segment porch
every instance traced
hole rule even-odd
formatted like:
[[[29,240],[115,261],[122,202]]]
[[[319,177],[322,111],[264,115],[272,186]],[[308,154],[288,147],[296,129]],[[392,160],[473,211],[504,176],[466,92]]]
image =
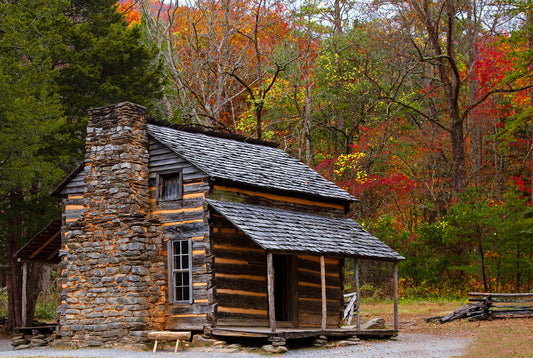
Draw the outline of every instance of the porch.
[[[316,328],[279,328],[274,332],[268,327],[214,327],[211,335],[223,337],[238,337],[261,338],[279,337],[286,339],[297,339],[318,337],[323,335],[329,337],[351,337],[356,336],[363,339],[368,338],[389,338],[397,336],[399,330],[359,330],[352,326],[346,326],[339,328],[328,328],[324,330]]]

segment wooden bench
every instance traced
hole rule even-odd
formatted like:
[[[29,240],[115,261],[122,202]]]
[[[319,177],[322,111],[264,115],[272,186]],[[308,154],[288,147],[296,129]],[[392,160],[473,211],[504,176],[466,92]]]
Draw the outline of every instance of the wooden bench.
[[[147,336],[148,340],[151,340],[155,341],[153,351],[155,354],[157,347],[158,341],[172,341],[176,340],[175,353],[177,353],[178,345],[181,344],[183,350],[185,347],[183,341],[185,340],[189,340],[191,336],[191,332],[179,331],[154,331],[148,333]]]

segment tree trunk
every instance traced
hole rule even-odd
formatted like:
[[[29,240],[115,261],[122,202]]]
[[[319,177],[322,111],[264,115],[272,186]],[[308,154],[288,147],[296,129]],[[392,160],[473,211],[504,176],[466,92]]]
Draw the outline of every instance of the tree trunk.
[[[21,305],[22,307],[22,264],[18,262],[15,256],[20,246],[17,241],[11,239],[8,243],[9,269],[9,273],[7,282],[8,284],[8,318],[6,328],[8,332],[12,331],[14,327],[22,326]]]
[[[454,116],[457,118],[452,118],[452,129],[451,131],[452,147],[453,175],[453,182],[454,192],[457,194],[464,194],[466,187],[465,149],[464,136],[464,130],[463,121],[458,118],[459,114],[453,110],[450,116]]]
[[[22,322],[22,263],[17,261],[16,253],[23,245],[19,242],[24,235],[22,228],[23,223],[21,218],[9,219],[10,224],[10,228],[14,229],[10,234],[8,241],[8,256],[9,272],[7,280],[8,286],[8,318],[6,326],[7,332],[11,332],[15,327],[25,326],[31,326],[35,311],[37,298],[41,289],[42,264],[34,263],[29,265],[27,281],[26,306],[26,322]]]
[[[26,319],[25,326],[32,327],[35,313],[37,300],[42,288],[43,264],[34,262],[28,265],[27,290],[26,294],[27,296],[26,303],[27,301],[26,310]]]
[[[334,12],[333,16],[334,28],[335,33],[339,34],[343,33],[342,23],[341,4],[340,5],[341,0],[335,0],[334,5]]]
[[[489,292],[488,281],[487,281],[485,264],[484,253],[482,242],[481,228],[479,227],[477,228],[478,240],[478,247],[481,260],[482,278],[483,280],[484,292]]]

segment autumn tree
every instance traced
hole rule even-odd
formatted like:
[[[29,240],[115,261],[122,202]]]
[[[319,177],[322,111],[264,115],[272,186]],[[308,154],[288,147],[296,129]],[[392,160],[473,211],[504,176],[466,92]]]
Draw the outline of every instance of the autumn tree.
[[[405,35],[410,43],[410,52],[397,53],[399,57],[408,56],[416,59],[420,64],[413,69],[422,70],[427,81],[421,82],[424,86],[408,97],[392,96],[390,90],[384,91],[384,98],[405,107],[449,133],[450,137],[452,157],[452,172],[453,188],[456,193],[464,193],[468,183],[467,157],[465,125],[471,111],[496,93],[509,93],[522,90],[529,86],[519,83],[517,78],[509,77],[503,82],[480,97],[472,101],[467,100],[467,90],[482,90],[469,85],[471,80],[473,67],[477,60],[476,53],[461,48],[461,44],[468,43],[468,49],[483,38],[495,36],[498,29],[498,13],[504,11],[492,5],[479,1],[474,4],[470,2],[458,2],[454,0],[418,0],[407,3],[403,2],[387,2],[395,8],[394,18],[387,21],[395,30]],[[429,110],[422,106],[428,94],[432,94],[439,102]]]
[[[169,107],[180,106],[181,120],[231,130],[235,130],[243,113],[249,110],[253,113],[256,136],[262,137],[262,117],[265,99],[280,72],[284,69],[285,63],[276,58],[276,49],[283,41],[287,26],[278,3],[261,0],[249,2],[242,2],[230,0],[218,1],[189,1],[181,4],[170,2],[140,2],[148,38],[158,46],[159,54],[164,61],[167,80],[166,100]]]

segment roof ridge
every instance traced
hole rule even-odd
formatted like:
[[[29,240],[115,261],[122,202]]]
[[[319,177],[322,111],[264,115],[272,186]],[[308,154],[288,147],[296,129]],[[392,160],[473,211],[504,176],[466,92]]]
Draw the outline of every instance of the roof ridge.
[[[175,124],[165,120],[157,119],[151,117],[147,117],[147,123],[155,125],[191,133],[197,133],[218,138],[234,140],[241,142],[260,145],[276,148],[279,148],[279,143],[245,136],[240,134],[229,132],[224,132],[207,126],[196,124],[192,125],[188,124]]]

